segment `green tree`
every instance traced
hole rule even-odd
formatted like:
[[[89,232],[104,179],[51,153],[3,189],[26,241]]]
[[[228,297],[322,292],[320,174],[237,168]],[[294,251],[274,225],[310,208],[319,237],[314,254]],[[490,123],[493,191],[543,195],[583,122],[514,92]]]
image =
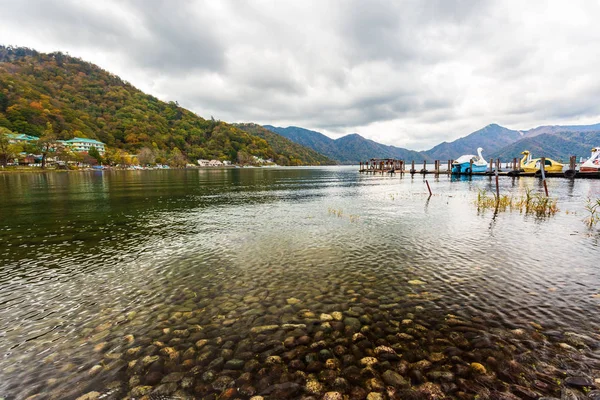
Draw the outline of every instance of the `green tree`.
[[[182,168],[186,166],[187,160],[181,151],[176,147],[172,150],[172,151],[169,158],[169,166],[176,168]]]
[[[6,167],[9,160],[15,158],[21,150],[21,146],[17,143],[11,143],[8,135],[14,133],[4,127],[0,127],[0,164],[4,167]]]
[[[88,152],[88,155],[95,159],[98,162],[96,163],[102,164],[103,160],[103,159],[96,147],[92,146],[91,147]]]

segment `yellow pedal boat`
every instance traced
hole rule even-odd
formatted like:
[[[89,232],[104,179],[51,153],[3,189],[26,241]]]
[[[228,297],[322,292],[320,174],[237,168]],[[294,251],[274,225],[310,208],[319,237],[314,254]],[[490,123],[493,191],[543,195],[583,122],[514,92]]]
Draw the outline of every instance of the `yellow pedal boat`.
[[[524,172],[529,173],[535,173],[540,171],[541,158],[532,159],[531,153],[526,150],[520,154],[523,154],[523,158],[521,161],[521,168]],[[549,158],[545,158],[545,166],[544,171],[552,173],[561,173],[563,170],[563,164]]]

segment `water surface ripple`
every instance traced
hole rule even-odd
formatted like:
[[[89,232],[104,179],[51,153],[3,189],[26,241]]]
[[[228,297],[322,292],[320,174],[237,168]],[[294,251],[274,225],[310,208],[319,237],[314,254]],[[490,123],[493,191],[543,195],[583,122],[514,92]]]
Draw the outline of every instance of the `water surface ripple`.
[[[495,190],[487,176],[468,179],[428,176],[434,195],[430,199],[422,177],[363,176],[350,167],[308,168],[100,172],[0,175],[0,399],[76,398],[90,392],[89,398],[140,398],[145,395],[179,398],[248,398],[259,394],[266,398],[320,397],[329,391],[356,399],[377,391],[385,398],[536,398],[540,396],[586,396],[600,376],[600,285],[598,231],[584,226],[586,198],[600,198],[600,181],[548,180],[551,195],[558,199],[559,213],[546,219],[515,212],[478,211],[474,203],[479,190]],[[540,181],[533,178],[501,179],[501,192],[519,196],[530,190],[541,193]]]

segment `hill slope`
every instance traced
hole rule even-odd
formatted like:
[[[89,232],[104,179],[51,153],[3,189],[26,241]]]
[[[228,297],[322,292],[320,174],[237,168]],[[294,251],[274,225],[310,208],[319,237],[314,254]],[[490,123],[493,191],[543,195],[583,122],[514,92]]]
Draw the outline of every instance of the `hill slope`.
[[[521,139],[523,135],[518,131],[508,129],[496,124],[491,124],[464,137],[449,143],[444,142],[424,152],[432,159],[444,160],[455,159],[464,154],[475,154],[478,147],[484,148],[484,156],[496,152],[502,148]]]
[[[257,124],[251,123],[239,123],[233,125],[238,128],[267,141],[267,142],[279,156],[275,163],[281,165],[335,165],[335,161],[309,148],[294,142]]]
[[[424,155],[418,152],[397,147],[384,145],[363,137],[357,134],[351,134],[335,140],[317,132],[297,127],[289,127],[285,128],[266,125],[264,127],[289,139],[304,146],[308,147],[337,161],[344,164],[355,164],[373,158],[393,158],[409,160],[424,160]]]
[[[110,146],[133,152],[144,146],[166,151],[178,148],[191,160],[199,158],[212,158],[236,160],[239,152],[274,159],[278,156],[264,139],[249,134],[227,123],[202,118],[172,102],[165,103],[150,95],[145,94],[120,78],[94,65],[61,53],[43,54],[29,49],[0,47],[0,125],[16,132],[40,137],[49,122],[59,139],[68,139],[75,136],[97,139]]]

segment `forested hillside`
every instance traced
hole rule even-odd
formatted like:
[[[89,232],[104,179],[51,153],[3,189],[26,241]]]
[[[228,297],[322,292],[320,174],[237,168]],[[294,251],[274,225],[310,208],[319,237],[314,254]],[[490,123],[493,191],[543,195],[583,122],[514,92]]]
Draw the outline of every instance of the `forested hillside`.
[[[257,124],[251,123],[241,123],[232,125],[251,134],[259,137],[267,141],[274,151],[279,154],[278,158],[274,161],[279,165],[335,165],[335,161],[307,147],[301,145],[292,141]]]
[[[0,47],[0,126],[15,132],[41,137],[50,122],[51,128],[58,139],[81,137],[97,139],[109,145],[132,153],[144,147],[170,153],[177,147],[190,161],[200,158],[237,160],[239,156],[255,155],[259,157],[277,159],[277,154],[264,139],[249,134],[229,124],[211,119],[204,119],[181,107],[175,102],[166,103],[142,92],[118,77],[92,64],[60,53],[44,54],[29,49]]]

